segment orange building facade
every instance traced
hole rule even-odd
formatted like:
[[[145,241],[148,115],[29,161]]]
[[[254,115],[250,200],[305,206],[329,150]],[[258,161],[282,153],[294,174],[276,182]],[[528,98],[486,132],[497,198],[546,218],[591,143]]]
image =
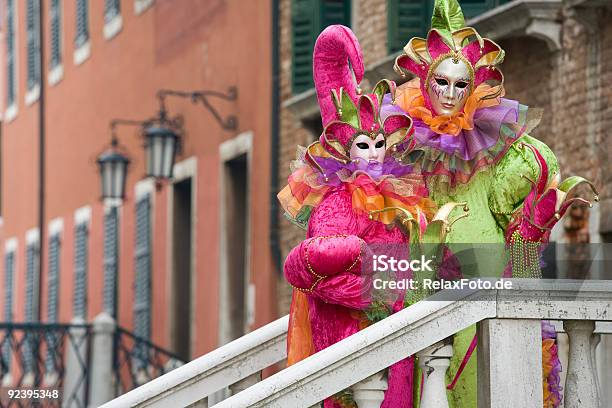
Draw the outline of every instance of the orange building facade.
[[[43,1],[43,54],[42,75],[36,71],[39,63],[36,38],[39,1],[2,1],[3,108],[1,159],[1,235],[4,260],[0,264],[0,298],[1,322],[90,322],[104,310],[115,317],[118,325],[188,360],[276,318],[274,267],[269,244],[271,105],[271,5],[264,1],[183,0]],[[232,86],[238,91],[236,100],[209,99],[223,120],[235,115],[238,121],[236,130],[225,130],[204,106],[184,98],[168,97],[165,104],[170,114],[182,116],[185,133],[176,160],[173,179],[161,182],[145,177],[146,157],[137,127],[118,126],[118,140],[131,159],[123,202],[100,200],[100,177],[95,159],[110,142],[109,124],[114,118],[145,120],[158,112],[157,90],[166,89],[186,91],[212,90],[224,93]],[[44,126],[44,165],[40,179],[40,119]],[[38,262],[42,262],[42,277],[38,278]],[[43,210],[42,231],[39,220],[41,205]]]

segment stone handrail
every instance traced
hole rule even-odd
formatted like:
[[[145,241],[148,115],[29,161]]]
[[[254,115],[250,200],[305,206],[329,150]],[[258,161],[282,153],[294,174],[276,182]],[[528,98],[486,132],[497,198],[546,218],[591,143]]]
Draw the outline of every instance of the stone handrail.
[[[288,315],[277,320],[223,346],[137,388],[103,405],[107,408],[140,406],[181,407],[200,401],[216,391],[237,383],[286,358],[286,343],[288,320]]]
[[[453,294],[455,300],[432,300],[420,302],[385,319],[285,370],[218,404],[218,408],[312,406],[323,399],[370,377],[396,362],[456,333],[472,324],[479,323],[479,337],[478,358],[485,363],[479,365],[479,398],[483,407],[520,406],[525,408],[542,406],[540,324],[540,319],[566,320],[566,330],[587,333],[589,322],[594,327],[594,321],[612,321],[612,281],[541,281],[513,279],[512,289],[502,291],[488,290],[467,291]],[[567,393],[570,397],[565,406],[597,407],[597,401],[593,391],[593,368],[584,350],[576,350],[574,358],[569,359]],[[581,405],[575,405],[570,396],[583,394]],[[448,299],[449,293],[439,293],[433,298]],[[504,353],[494,352],[501,349]]]

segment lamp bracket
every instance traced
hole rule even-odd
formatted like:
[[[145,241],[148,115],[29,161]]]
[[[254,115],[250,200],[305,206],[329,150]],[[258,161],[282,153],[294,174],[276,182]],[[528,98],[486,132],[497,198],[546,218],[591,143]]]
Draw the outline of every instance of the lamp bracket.
[[[193,104],[200,102],[213,116],[219,125],[225,130],[236,130],[238,126],[238,121],[236,115],[231,115],[224,119],[221,115],[212,105],[209,98],[217,98],[229,101],[236,101],[238,94],[237,87],[233,86],[228,88],[227,93],[206,90],[189,92],[165,89],[159,90],[157,94],[160,105],[159,116],[161,120],[167,116],[167,112],[165,103],[165,99],[169,96],[174,96],[184,98],[190,98]]]

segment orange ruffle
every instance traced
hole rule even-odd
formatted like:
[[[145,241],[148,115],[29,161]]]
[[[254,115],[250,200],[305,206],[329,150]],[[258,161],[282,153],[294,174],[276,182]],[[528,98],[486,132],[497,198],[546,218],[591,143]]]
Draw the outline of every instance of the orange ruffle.
[[[343,180],[343,185],[351,193],[353,210],[357,213],[367,213],[387,207],[399,207],[409,211],[417,220],[422,213],[428,221],[436,211],[435,203],[427,197],[428,193],[423,181],[419,176],[411,175],[400,177],[386,177],[379,181],[375,181],[366,174],[358,172]],[[296,218],[306,206],[314,208],[323,200],[325,194],[333,187],[317,184],[317,173],[308,166],[303,166],[290,175],[288,185],[277,195],[282,207],[290,217]],[[398,214],[394,211],[388,211],[378,215],[376,219],[387,225],[391,225]]]
[[[483,96],[490,95],[492,86],[485,84],[479,85],[473,93],[468,97],[463,110],[452,115],[435,115],[425,105],[425,100],[421,91],[420,82],[420,78],[416,78],[397,88],[396,99],[396,104],[406,112],[414,119],[418,119],[427,124],[431,130],[439,134],[447,134],[455,136],[459,134],[462,130],[473,130],[473,118],[475,111],[481,108],[494,106],[500,104],[500,98],[503,94],[496,98],[490,99],[483,99]]]
[[[558,396],[552,392],[549,382],[549,377],[553,369],[554,364],[553,360],[555,354],[552,349],[555,345],[554,339],[542,339],[542,345],[543,383],[543,408],[555,408],[560,402]]]

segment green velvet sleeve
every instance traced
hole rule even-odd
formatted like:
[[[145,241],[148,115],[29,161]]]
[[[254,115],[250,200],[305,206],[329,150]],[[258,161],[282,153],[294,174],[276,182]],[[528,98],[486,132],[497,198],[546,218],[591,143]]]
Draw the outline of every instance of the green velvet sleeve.
[[[495,168],[494,174],[489,193],[489,207],[501,228],[505,231],[511,219],[511,215],[520,207],[533,186],[523,175],[535,181],[539,175],[538,165],[532,152],[520,145],[523,143],[532,145],[541,153],[549,167],[549,184],[559,172],[558,162],[555,156],[548,146],[533,137],[526,135],[518,139],[511,147]]]

